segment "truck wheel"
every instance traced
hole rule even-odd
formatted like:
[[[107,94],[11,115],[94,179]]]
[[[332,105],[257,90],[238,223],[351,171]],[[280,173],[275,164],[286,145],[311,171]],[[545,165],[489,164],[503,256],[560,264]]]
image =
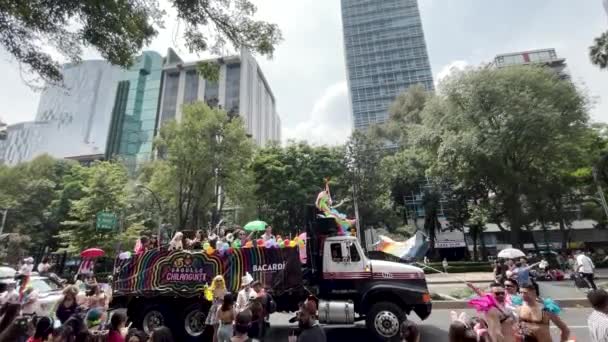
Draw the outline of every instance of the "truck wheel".
[[[379,341],[398,341],[399,337],[400,325],[404,317],[403,309],[402,311],[396,304],[388,302],[380,302],[373,305],[370,310],[366,315],[366,323],[367,327],[375,336]]]
[[[141,325],[144,332],[149,335],[155,328],[163,326],[169,326],[167,311],[162,306],[158,305],[152,305],[143,310],[143,313],[141,317]]]
[[[197,338],[201,336],[205,332],[206,326],[205,322],[207,318],[209,307],[205,308],[200,304],[196,303],[196,304],[191,305],[183,311],[183,324],[184,336],[189,340],[198,340]]]

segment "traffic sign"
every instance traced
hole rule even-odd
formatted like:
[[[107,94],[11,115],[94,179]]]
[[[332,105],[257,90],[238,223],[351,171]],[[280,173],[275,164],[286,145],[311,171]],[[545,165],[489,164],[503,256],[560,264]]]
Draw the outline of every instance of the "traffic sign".
[[[114,230],[117,228],[118,222],[117,216],[113,213],[109,212],[100,212],[97,214],[96,221],[96,229],[99,230]]]

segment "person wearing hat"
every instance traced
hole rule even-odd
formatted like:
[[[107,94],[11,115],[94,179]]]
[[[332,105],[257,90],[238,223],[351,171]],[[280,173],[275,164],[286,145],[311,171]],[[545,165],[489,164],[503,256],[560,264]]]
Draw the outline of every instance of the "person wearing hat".
[[[245,276],[242,277],[241,281],[241,285],[242,289],[239,292],[237,296],[236,308],[237,312],[244,311],[247,307],[251,298],[255,299],[257,297],[257,293],[253,289],[251,286],[254,280],[252,276],[247,272]]]

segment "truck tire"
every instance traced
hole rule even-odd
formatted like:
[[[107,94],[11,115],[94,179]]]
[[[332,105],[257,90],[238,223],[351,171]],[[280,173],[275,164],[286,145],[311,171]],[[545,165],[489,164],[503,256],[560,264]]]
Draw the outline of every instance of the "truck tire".
[[[195,303],[187,307],[182,313],[182,318],[181,322],[183,322],[182,327],[181,327],[184,339],[184,341],[200,341],[202,337],[206,332],[212,330],[206,326],[205,322],[207,318],[209,307],[199,303]]]
[[[171,312],[165,306],[153,304],[146,307],[142,311],[141,315],[138,320],[138,322],[144,332],[149,335],[153,329],[162,326],[166,326],[172,329],[172,325]]]
[[[400,324],[404,320],[405,316],[403,310],[395,304],[390,302],[379,302],[374,304],[366,315],[366,325],[368,329],[375,337],[379,341],[399,341]]]

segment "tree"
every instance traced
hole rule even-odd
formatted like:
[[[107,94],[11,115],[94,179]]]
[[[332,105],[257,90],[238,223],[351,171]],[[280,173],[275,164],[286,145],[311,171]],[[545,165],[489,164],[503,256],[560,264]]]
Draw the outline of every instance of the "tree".
[[[248,137],[241,119],[229,117],[226,112],[199,102],[183,107],[183,116],[180,122],[171,122],[164,125],[156,142],[157,147],[165,159],[157,162],[150,178],[149,186],[163,198],[164,202],[169,204],[168,210],[174,213],[175,223],[179,229],[191,228],[196,229],[207,223],[214,225],[218,222],[219,213],[216,209],[216,196],[219,186],[233,204],[238,205],[245,203],[247,188],[251,189],[246,181],[252,159],[253,145]],[[225,196],[220,196],[221,203],[225,202]]]
[[[0,195],[0,208],[8,208],[8,214],[4,233],[11,233],[12,238],[21,235],[29,236],[27,240],[20,240],[25,249],[34,255],[39,255],[46,249],[53,250],[58,246],[55,237],[62,221],[66,218],[67,212],[60,202],[64,186],[63,178],[75,163],[62,160],[56,160],[46,155],[42,155],[29,162],[20,164],[13,167],[0,167],[0,187],[2,191]],[[29,241],[34,243],[28,246]]]
[[[307,204],[313,204],[317,195],[323,188],[324,178],[329,177],[332,185],[331,189],[334,200],[351,196],[343,184],[346,170],[343,161],[344,152],[342,148],[320,147],[314,147],[304,143],[291,143],[284,147],[273,145],[260,149],[256,154],[252,165],[256,186],[256,197],[258,201],[259,216],[280,232],[294,232],[296,227],[303,228],[305,221]]]
[[[594,43],[589,49],[589,53],[592,64],[596,65],[601,69],[606,69],[608,66],[608,31],[603,33],[599,37],[595,38]]]
[[[141,49],[150,43],[159,28],[163,28],[163,19],[166,14],[156,0],[145,0],[73,1],[69,0],[39,1],[6,0],[0,4],[0,43],[27,71],[38,75],[44,82],[57,83],[63,80],[59,63],[46,48],[51,49],[73,63],[80,61],[84,48],[93,47],[110,63],[125,67],[130,66]],[[275,45],[281,41],[281,33],[276,25],[253,19],[257,8],[248,0],[198,1],[170,0],[170,5],[176,10],[178,21],[183,24],[185,44],[191,53],[209,50],[217,55],[227,43],[236,48],[243,47],[264,55],[272,55]]]
[[[359,215],[359,227],[387,227],[392,231],[396,230],[398,223],[398,218],[395,214],[391,200],[389,183],[385,181],[380,165],[385,155],[389,152],[382,140],[378,139],[374,136],[360,131],[355,131],[346,143],[345,152],[345,165],[347,165],[347,173],[342,185],[351,184],[350,191],[356,198]],[[354,207],[350,204],[349,208],[354,211]]]
[[[82,197],[71,201],[68,220],[64,221],[59,236],[65,250],[72,253],[81,251],[86,248],[99,247],[109,252],[113,251],[120,238],[116,231],[97,230],[96,219],[98,212],[109,212],[123,218],[127,208],[129,194],[127,186],[128,180],[126,168],[122,165],[104,161],[95,163],[89,167],[76,166],[71,171],[72,182],[77,182],[81,185]]]
[[[424,124],[429,130],[431,139],[437,142],[437,168],[465,185],[480,184],[494,194],[499,214],[507,223],[511,232],[511,238],[513,246],[522,247],[521,232],[522,227],[530,224],[530,218],[524,210],[524,203],[534,184],[545,174],[551,174],[557,160],[563,161],[573,157],[578,151],[576,147],[582,136],[588,120],[586,97],[581,94],[571,82],[561,80],[552,72],[543,68],[526,66],[495,69],[485,68],[463,72],[455,75],[443,83],[440,95],[425,107]]]

